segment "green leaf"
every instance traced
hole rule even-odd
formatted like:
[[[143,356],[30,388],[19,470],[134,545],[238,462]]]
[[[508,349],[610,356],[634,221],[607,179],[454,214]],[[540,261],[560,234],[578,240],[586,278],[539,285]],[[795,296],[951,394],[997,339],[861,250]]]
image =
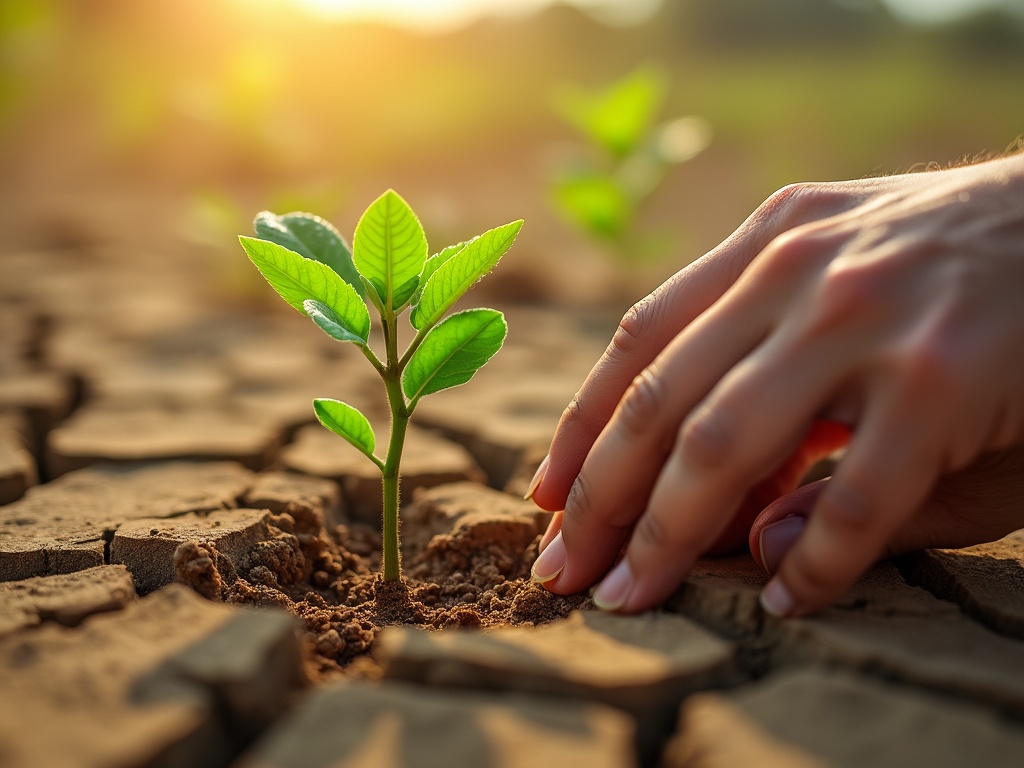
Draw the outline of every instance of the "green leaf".
[[[375,446],[375,437],[370,423],[360,411],[344,402],[331,399],[322,398],[313,400],[314,410],[318,420],[325,427],[346,440],[365,455],[377,462],[373,453]]]
[[[364,287],[366,296],[377,310],[383,319],[385,313],[384,305],[377,293],[375,286],[368,279],[361,275],[360,276],[361,283]]]
[[[554,199],[558,209],[566,219],[593,236],[614,241],[626,232],[631,222],[633,209],[630,199],[615,181],[602,176],[582,174],[556,180],[553,191]]]
[[[394,305],[396,309],[409,302],[416,293],[419,285],[419,275],[416,275],[400,286],[395,292],[395,296],[401,300],[401,303]]]
[[[303,302],[304,311],[314,322],[320,328],[329,336],[339,341],[365,344],[366,340],[351,332],[333,310],[324,304],[314,299],[308,299]]]
[[[666,83],[658,72],[648,68],[640,68],[595,92],[573,90],[558,95],[556,105],[565,118],[585,134],[588,139],[615,157],[625,157],[638,148],[649,131],[665,97]]]
[[[243,236],[239,240],[246,253],[274,289],[292,306],[304,314],[308,314],[303,302],[312,299],[330,309],[334,316],[333,320],[364,345],[369,335],[370,323],[369,314],[362,299],[353,287],[343,280],[329,267],[319,262],[305,258],[276,243]]]
[[[427,241],[420,222],[405,200],[392,190],[388,190],[370,205],[358,222],[354,237],[354,262],[359,272],[371,283],[383,306],[394,311],[405,305],[416,289],[418,278],[427,256]]]
[[[423,287],[436,270],[467,245],[469,241],[465,241],[445,248],[437,254],[432,256],[427,259],[419,276],[418,286],[411,299],[411,304],[415,305],[419,303]]]
[[[324,264],[330,267],[362,296],[364,289],[359,279],[359,275],[353,263],[351,249],[337,230],[328,222],[313,214],[298,212],[279,215],[264,210],[255,216],[254,227],[257,237],[276,243],[307,258]]]
[[[453,304],[478,280],[493,268],[512,245],[523,224],[521,219],[488,231],[468,242],[465,247],[453,254],[436,270],[423,287],[419,301],[412,311],[410,319],[413,326],[419,330],[435,324]]]
[[[507,325],[501,312],[491,309],[471,309],[450,316],[431,330],[411,358],[403,374],[402,383],[404,393],[413,402],[425,395],[465,383],[500,349],[507,332]]]

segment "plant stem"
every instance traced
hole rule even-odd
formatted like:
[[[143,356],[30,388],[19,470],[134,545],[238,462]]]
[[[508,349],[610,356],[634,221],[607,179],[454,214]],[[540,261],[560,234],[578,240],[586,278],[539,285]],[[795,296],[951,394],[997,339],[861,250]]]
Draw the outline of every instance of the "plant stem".
[[[383,576],[386,581],[398,581],[401,577],[401,566],[399,542],[400,465],[409,419],[409,415],[401,385],[401,368],[397,351],[397,331],[393,314],[389,314],[385,321],[385,338],[387,346],[386,366],[383,373],[391,416],[390,436],[388,450],[382,471],[383,506],[382,511],[382,566]]]

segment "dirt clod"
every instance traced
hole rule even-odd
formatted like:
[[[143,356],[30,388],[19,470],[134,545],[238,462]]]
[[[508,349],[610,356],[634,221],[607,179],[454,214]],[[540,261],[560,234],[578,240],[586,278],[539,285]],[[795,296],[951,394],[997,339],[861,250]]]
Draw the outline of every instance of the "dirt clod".
[[[176,548],[173,558],[173,564],[176,575],[176,580],[190,587],[198,593],[210,600],[219,600],[222,594],[224,583],[216,564],[218,553],[213,547],[208,547],[196,542],[185,542]]]

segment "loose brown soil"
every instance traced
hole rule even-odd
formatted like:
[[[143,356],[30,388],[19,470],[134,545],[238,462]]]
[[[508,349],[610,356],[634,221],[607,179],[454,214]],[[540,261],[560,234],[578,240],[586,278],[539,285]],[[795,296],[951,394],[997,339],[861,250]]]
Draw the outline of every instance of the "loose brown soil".
[[[537,554],[538,536],[524,551],[519,540],[492,526],[465,527],[435,536],[424,546],[409,546],[404,563],[405,576],[402,582],[385,582],[379,574],[380,536],[371,526],[359,523],[325,528],[322,513],[307,504],[291,503],[283,513],[270,517],[272,537],[254,547],[237,567],[211,545],[192,541],[178,546],[174,560],[177,579],[208,598],[229,603],[283,607],[302,619],[306,627],[307,672],[315,682],[340,676],[377,677],[380,671],[371,651],[382,628],[398,625],[413,625],[430,629],[458,627],[471,629],[548,623],[590,603],[584,595],[556,596],[529,580],[529,568]]]

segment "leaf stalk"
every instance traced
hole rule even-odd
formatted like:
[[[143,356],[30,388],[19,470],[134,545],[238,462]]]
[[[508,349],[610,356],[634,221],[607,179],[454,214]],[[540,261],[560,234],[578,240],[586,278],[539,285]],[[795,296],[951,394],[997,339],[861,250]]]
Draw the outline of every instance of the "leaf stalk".
[[[401,384],[401,372],[397,347],[397,331],[394,313],[389,311],[383,319],[386,344],[386,365],[384,371],[384,378],[391,417],[388,451],[382,469],[382,569],[384,581],[398,581],[401,577],[399,522],[400,496],[400,466],[409,419],[409,414]]]

